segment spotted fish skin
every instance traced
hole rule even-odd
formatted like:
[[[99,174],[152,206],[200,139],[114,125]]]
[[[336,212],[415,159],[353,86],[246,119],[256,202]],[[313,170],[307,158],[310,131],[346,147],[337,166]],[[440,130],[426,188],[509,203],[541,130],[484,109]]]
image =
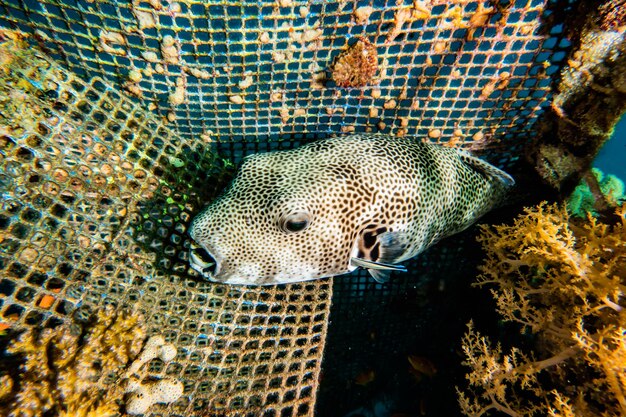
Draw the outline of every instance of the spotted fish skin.
[[[398,264],[417,255],[441,239],[465,229],[501,201],[513,183],[513,179],[501,170],[463,151],[422,142],[414,138],[398,138],[380,134],[358,135],[359,134],[317,141],[292,150],[257,154],[245,158],[235,178],[223,194],[195,217],[190,227],[190,235],[194,241],[190,255],[192,267],[209,280],[232,284],[265,285],[305,281],[347,273],[359,267],[366,267],[378,281],[386,280],[390,270],[402,268]]]

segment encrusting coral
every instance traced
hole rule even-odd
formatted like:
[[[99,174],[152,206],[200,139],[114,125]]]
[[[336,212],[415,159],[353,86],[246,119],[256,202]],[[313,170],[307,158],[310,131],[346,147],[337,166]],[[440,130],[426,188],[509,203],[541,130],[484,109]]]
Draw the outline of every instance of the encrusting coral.
[[[2,399],[6,405],[0,414],[17,417],[33,417],[48,414],[59,416],[88,417],[118,416],[124,390],[117,384],[99,385],[101,378],[119,375],[131,360],[139,354],[143,345],[146,332],[141,315],[133,312],[116,312],[110,307],[95,313],[92,323],[80,326],[66,324],[55,329],[28,330],[9,345],[7,352],[22,360],[19,376],[13,383],[13,390]]]
[[[145,413],[154,403],[168,403],[176,401],[182,395],[184,388],[182,382],[172,378],[167,378],[160,380],[143,382],[135,376],[145,364],[158,357],[166,363],[174,359],[177,353],[176,347],[170,343],[166,343],[164,337],[156,335],[148,339],[141,353],[137,358],[128,368],[126,375],[129,379],[126,385],[125,392],[130,393],[126,406],[126,412],[132,415]]]
[[[120,415],[121,407],[125,393],[130,393],[125,409],[128,414],[142,414],[155,403],[168,403],[176,400],[183,394],[183,385],[180,381],[170,378],[154,381],[141,382],[147,363],[157,357],[167,363],[177,355],[175,346],[167,342],[160,336],[153,336],[144,344],[146,332],[142,315],[132,311],[115,312],[112,308],[106,308],[96,313],[92,321],[82,326],[66,324],[56,329],[28,330],[10,345],[7,351],[21,361],[19,376],[14,380],[8,374],[0,378],[0,414],[12,417],[32,417],[46,415],[65,417],[111,417]],[[119,383],[127,378],[127,384]]]
[[[375,83],[375,78],[378,71],[378,56],[376,47],[365,38],[360,38],[346,50],[336,57],[331,70],[331,77],[339,87],[362,87],[368,84]]]
[[[168,378],[155,381],[150,381],[142,383],[137,378],[132,378],[127,385],[126,392],[130,392],[131,394],[126,406],[127,413],[133,415],[145,413],[154,403],[168,403],[176,401],[182,395],[184,388],[182,382],[172,378]]]
[[[626,315],[624,297],[626,279],[626,204],[618,209],[619,224],[607,225],[590,216],[584,221],[570,217],[565,208],[543,203],[516,219],[513,225],[484,228],[479,240],[488,253],[477,286],[489,285],[497,304],[497,311],[506,321],[520,324],[522,332],[534,332],[535,351],[528,354],[515,347],[505,354],[500,345],[494,346],[474,329],[471,323],[463,341],[463,348],[470,371],[467,376],[469,388],[464,391],[458,390],[461,409],[467,416],[480,417],[496,411],[511,416],[547,415],[557,417],[626,416]]]

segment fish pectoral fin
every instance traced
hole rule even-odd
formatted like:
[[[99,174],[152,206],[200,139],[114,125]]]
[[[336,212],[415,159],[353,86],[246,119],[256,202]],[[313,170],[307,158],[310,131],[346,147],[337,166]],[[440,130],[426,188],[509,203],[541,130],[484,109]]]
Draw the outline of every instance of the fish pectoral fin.
[[[363,259],[353,257],[350,261],[352,265],[370,270],[383,271],[392,271],[407,272],[407,268],[402,265],[396,264],[389,264],[371,261]]]
[[[391,271],[387,270],[369,269],[368,270],[369,273],[375,281],[380,284],[385,284],[389,282],[390,278]]]
[[[358,258],[351,258],[351,264],[355,266],[360,267],[367,269],[369,273],[378,283],[383,284],[388,282],[392,271],[406,272],[408,270],[402,265],[398,265],[388,264],[371,261],[366,260]]]
[[[405,254],[409,245],[408,240],[405,234],[401,232],[385,232],[376,237],[380,245],[379,250],[380,254],[378,260],[383,264],[393,264]]]

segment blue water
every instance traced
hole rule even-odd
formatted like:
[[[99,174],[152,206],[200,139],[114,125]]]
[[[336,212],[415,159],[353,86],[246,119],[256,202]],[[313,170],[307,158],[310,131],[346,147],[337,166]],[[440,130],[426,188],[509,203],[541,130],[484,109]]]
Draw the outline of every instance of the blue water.
[[[618,123],[612,137],[604,146],[600,151],[593,165],[595,167],[601,169],[604,173],[616,175],[622,180],[626,180],[626,115],[624,115]]]

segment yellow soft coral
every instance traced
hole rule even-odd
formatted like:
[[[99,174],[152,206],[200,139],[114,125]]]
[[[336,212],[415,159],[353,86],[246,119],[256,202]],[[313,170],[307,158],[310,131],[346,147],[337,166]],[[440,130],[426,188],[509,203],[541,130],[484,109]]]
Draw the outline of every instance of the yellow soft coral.
[[[515,220],[514,225],[485,228],[479,239],[487,253],[477,285],[490,285],[496,302],[498,313],[507,321],[520,324],[522,331],[529,330],[536,334],[537,347],[534,354],[545,359],[535,360],[516,349],[504,356],[499,346],[492,349],[487,340],[470,328],[462,344],[471,370],[468,376],[469,392],[459,392],[459,400],[464,414],[476,417],[488,414],[489,410],[497,410],[511,416],[529,416],[534,414],[558,416],[626,416],[626,315],[623,298],[626,287],[626,205],[617,212],[621,221],[615,225],[603,224],[591,216],[585,222],[570,219],[566,210],[555,205],[540,204]],[[571,384],[577,385],[578,396],[571,398]],[[547,375],[540,384],[535,375],[542,371]]]
[[[466,375],[468,382],[468,392],[463,392],[457,388],[458,397],[461,408],[466,415],[474,417],[482,416],[493,410],[513,416],[531,415],[540,408],[538,404],[525,400],[524,397],[535,397],[541,394],[535,373],[525,371],[521,364],[530,363],[529,359],[519,349],[513,348],[509,354],[503,354],[501,345],[492,346],[488,339],[476,332],[471,321],[468,325],[468,330],[463,339],[463,351],[466,357],[464,364],[472,368],[471,372]]]
[[[112,376],[120,378],[128,363],[138,355],[141,350],[146,333],[141,314],[134,312],[116,312],[110,307],[97,312],[92,323],[83,327],[74,325],[64,325],[56,329],[46,329],[40,332],[33,330],[26,331],[7,349],[10,354],[23,358],[16,390],[2,399],[8,404],[5,410],[0,407],[0,414],[15,417],[34,417],[49,413],[63,417],[113,417],[119,414],[121,401],[125,390],[118,384],[100,385],[101,379]]]

